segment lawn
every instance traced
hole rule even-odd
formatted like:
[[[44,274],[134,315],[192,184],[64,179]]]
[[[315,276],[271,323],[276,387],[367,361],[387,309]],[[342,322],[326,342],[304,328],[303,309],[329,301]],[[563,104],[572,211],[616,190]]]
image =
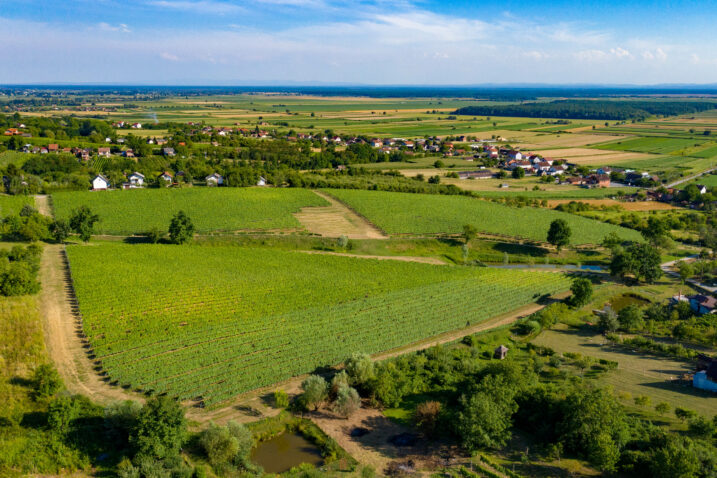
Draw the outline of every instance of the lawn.
[[[565,219],[572,230],[571,244],[598,244],[611,231],[628,240],[640,240],[640,234],[635,231],[612,225],[549,209],[525,207],[521,208],[510,207],[488,201],[461,196],[448,196],[354,190],[327,190],[327,192],[345,203],[389,234],[454,234],[462,232],[463,226],[469,224],[475,227],[481,232],[545,241],[550,223],[556,219]]]
[[[216,188],[196,187],[183,189],[153,189],[135,190],[63,192],[52,195],[55,216],[59,218],[68,218],[73,210],[82,205],[89,206],[93,212],[99,215],[100,220],[95,229],[100,234],[131,234],[144,232],[154,227],[166,230],[173,215],[182,209],[191,218],[198,232],[249,230],[295,229],[302,227],[292,214],[304,207],[330,205],[324,199],[305,189]]]
[[[234,395],[339,362],[355,351],[376,353],[479,322],[516,309],[546,294],[566,290],[570,282],[564,274],[447,266],[309,254],[274,249],[215,246],[130,245],[117,243],[101,243],[89,246],[71,246],[67,248],[84,327],[94,352],[113,381],[143,390],[152,390],[211,404]]]

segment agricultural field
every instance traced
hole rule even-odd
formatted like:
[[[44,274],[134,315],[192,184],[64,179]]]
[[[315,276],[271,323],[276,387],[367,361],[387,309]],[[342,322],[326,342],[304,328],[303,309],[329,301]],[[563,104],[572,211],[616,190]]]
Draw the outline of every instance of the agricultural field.
[[[107,191],[62,192],[51,195],[56,218],[68,218],[73,210],[83,205],[89,206],[100,218],[95,230],[101,234],[125,235],[145,232],[154,227],[166,230],[173,215],[182,210],[191,218],[198,232],[256,230],[299,229],[302,225],[291,215],[305,207],[330,205],[324,199],[307,189],[214,188],[197,187],[181,189],[146,189]]]
[[[569,277],[558,273],[444,266],[321,255],[261,248],[148,245],[103,243],[93,246],[70,246],[67,250],[85,332],[99,361],[114,382],[137,389],[161,392],[210,405],[244,392],[328,365],[336,364],[355,351],[376,353],[479,322],[535,301],[538,297],[568,289]]]
[[[34,199],[32,196],[8,195],[0,194],[0,217],[5,217],[5,216],[18,214],[24,205],[27,204],[34,206]]]
[[[609,150],[639,152],[643,153],[666,154],[671,154],[676,153],[683,149],[695,146],[701,144],[704,140],[683,139],[656,137],[646,137],[640,138],[624,139],[620,141],[591,146],[594,148]]]
[[[514,208],[482,200],[460,196],[421,195],[415,194],[353,190],[327,190],[327,192],[342,201],[389,234],[453,234],[462,232],[464,225],[469,224],[477,228],[480,232],[545,241],[549,226],[552,221],[559,218],[566,219],[572,230],[571,243],[576,244],[598,244],[609,232],[615,232],[623,238],[631,240],[640,240],[640,234],[635,231],[548,209],[526,207],[522,208]]]

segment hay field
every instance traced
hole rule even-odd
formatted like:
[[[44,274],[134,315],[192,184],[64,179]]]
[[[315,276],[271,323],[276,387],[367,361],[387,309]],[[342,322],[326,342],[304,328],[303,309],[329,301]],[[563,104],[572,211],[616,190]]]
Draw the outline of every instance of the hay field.
[[[572,162],[583,165],[606,165],[616,163],[627,160],[648,159],[650,155],[642,153],[628,152],[615,152],[607,150],[598,150],[587,148],[581,148],[575,147],[573,148],[555,149],[539,150],[535,152],[543,156],[558,159],[566,159]]]

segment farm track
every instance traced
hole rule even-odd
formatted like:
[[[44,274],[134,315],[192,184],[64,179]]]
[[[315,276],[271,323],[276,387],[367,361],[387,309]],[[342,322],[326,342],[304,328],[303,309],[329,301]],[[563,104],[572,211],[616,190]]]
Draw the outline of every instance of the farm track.
[[[131,399],[143,401],[141,397],[109,384],[105,379],[98,374],[90,356],[90,348],[83,332],[64,248],[60,245],[46,245],[43,252],[40,270],[40,279],[42,286],[40,301],[40,309],[43,319],[43,328],[48,352],[64,381],[67,389],[73,393],[80,393],[103,405],[114,401]]]
[[[319,191],[313,190],[315,194],[329,202],[330,206],[306,207],[293,215],[309,232],[326,237],[337,237],[344,235],[350,239],[388,239],[387,235],[366,219],[334,197]]]
[[[52,212],[50,204],[48,195],[35,195],[35,205],[39,213],[48,216],[52,216]]]
[[[405,262],[414,262],[435,265],[448,265],[447,263],[437,258],[433,257],[405,256],[392,256],[370,255],[366,255],[325,251],[309,250],[311,251],[298,251],[303,253],[310,254],[328,255],[346,257],[366,259],[389,260],[393,260]]]

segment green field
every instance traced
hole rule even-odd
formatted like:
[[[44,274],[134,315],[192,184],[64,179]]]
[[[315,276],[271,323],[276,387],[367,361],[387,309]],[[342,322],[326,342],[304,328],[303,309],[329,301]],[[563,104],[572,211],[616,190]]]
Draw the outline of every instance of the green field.
[[[183,399],[201,399],[208,404],[324,366],[336,364],[355,351],[375,353],[466,326],[509,311],[536,300],[540,295],[566,290],[570,281],[563,274],[477,268],[468,268],[308,254],[263,248],[144,245],[106,243],[96,246],[72,246],[67,249],[85,331],[99,360],[114,382],[145,390],[170,393]]]
[[[692,147],[705,141],[702,140],[684,139],[680,139],[660,137],[645,137],[623,140],[616,142],[608,143],[592,146],[593,148],[606,150],[629,151],[647,153],[666,154],[670,154],[685,148]]]
[[[461,233],[465,224],[473,225],[481,232],[527,238],[535,240],[545,241],[550,223],[556,219],[561,218],[567,221],[572,231],[571,244],[598,244],[609,232],[615,232],[625,239],[639,240],[641,236],[636,231],[548,209],[526,207],[522,208],[514,208],[487,201],[460,196],[448,196],[354,190],[326,190],[331,194],[345,203],[389,234],[426,234]]]
[[[0,195],[0,217],[5,217],[5,216],[18,214],[24,205],[27,204],[34,206],[34,197],[30,196],[23,196],[19,195],[15,196],[9,195]]]
[[[56,217],[67,218],[76,207],[86,205],[101,217],[95,229],[100,234],[131,234],[144,232],[153,227],[167,230],[171,217],[179,210],[184,210],[192,220],[198,232],[249,230],[265,230],[299,228],[301,224],[291,215],[304,207],[329,205],[326,201],[309,190],[302,189],[216,188],[197,187],[182,189],[152,189],[134,190],[65,192],[53,194],[52,199]]]

